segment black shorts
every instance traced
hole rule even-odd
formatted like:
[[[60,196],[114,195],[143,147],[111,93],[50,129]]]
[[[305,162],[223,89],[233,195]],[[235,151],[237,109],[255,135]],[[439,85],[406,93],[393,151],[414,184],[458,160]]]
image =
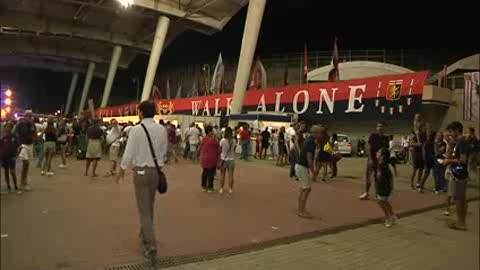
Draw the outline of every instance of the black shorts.
[[[269,145],[268,141],[267,143],[263,143],[262,141],[262,148],[264,149],[268,149]]]
[[[419,154],[415,153],[412,160],[412,164],[414,169],[424,169],[425,166],[423,158],[421,154]]]
[[[2,159],[1,164],[4,169],[9,169],[14,170],[16,166],[16,160],[14,159],[5,159],[7,160],[3,160]]]

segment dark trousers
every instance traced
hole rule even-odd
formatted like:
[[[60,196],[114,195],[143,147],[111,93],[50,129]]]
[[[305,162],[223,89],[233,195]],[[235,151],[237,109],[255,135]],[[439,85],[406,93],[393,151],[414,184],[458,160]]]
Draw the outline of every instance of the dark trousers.
[[[289,157],[290,165],[290,177],[295,177],[295,166],[297,162],[298,156],[297,158],[297,154],[295,150],[296,149],[291,149]]]
[[[444,178],[446,167],[436,161],[435,162],[433,170],[433,174],[435,182],[435,190],[438,191],[442,191],[446,190],[445,183],[445,176]]]
[[[216,172],[216,168],[215,167],[213,168],[203,168],[203,170],[201,178],[201,184],[202,188],[206,189],[213,190],[213,186],[214,178]]]
[[[187,159],[189,155],[190,150],[190,146],[188,142],[186,142],[184,151],[183,155],[184,159]]]

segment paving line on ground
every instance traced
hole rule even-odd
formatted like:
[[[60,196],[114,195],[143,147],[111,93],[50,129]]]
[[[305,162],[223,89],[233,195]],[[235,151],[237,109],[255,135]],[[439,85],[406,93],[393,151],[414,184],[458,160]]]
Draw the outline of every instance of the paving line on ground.
[[[189,255],[182,255],[159,258],[158,269],[167,268],[187,264],[213,260],[246,253],[254,252],[281,245],[285,245],[322,236],[335,234],[346,231],[360,228],[371,225],[378,224],[383,222],[383,217],[372,218],[365,221],[337,226],[337,227],[320,230],[294,235],[284,237],[237,247],[222,249],[208,252]],[[100,269],[109,270],[139,270],[154,269],[147,262],[143,261],[144,262],[135,262],[115,265],[102,268]],[[403,218],[442,208],[446,206],[445,202],[426,207],[402,212],[397,215],[401,218]],[[480,196],[474,196],[466,201],[471,202],[480,200]]]

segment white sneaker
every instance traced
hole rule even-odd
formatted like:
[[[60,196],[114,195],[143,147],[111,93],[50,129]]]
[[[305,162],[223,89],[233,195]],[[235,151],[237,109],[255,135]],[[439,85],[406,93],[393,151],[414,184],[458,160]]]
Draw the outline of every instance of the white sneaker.
[[[221,194],[223,194],[223,189],[220,189],[219,192]]]
[[[47,174],[46,172],[47,176],[52,176],[55,174],[52,172],[47,172]]]
[[[31,185],[30,187],[27,183],[27,185],[24,185],[19,188],[22,190],[27,191],[31,191],[32,190]]]
[[[45,175],[45,171],[41,171],[41,174],[42,176]]]
[[[66,165],[62,164],[61,165],[60,163],[59,168],[63,168],[61,169],[68,167]]]
[[[392,226],[392,222],[390,218],[386,220],[384,224],[386,226],[384,227],[390,228]]]
[[[18,189],[14,192],[18,195],[20,195],[24,193],[20,190]]]

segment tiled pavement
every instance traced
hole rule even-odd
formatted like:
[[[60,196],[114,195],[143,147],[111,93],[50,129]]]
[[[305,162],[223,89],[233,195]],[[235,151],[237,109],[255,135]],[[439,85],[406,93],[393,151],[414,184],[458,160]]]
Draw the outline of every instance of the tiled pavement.
[[[233,256],[214,260],[168,268],[170,270],[218,270],[222,269],[235,270],[251,269],[300,270],[321,269],[338,270],[413,270],[417,269],[434,270],[449,270],[453,269],[472,270],[480,270],[479,259],[480,255],[479,222],[479,201],[470,204],[468,220],[469,231],[463,232],[450,230],[444,226],[446,220],[439,209],[400,219],[397,225],[387,228],[380,224],[371,225],[360,228],[323,236],[286,245],[277,246],[258,251]]]
[[[361,179],[365,161],[357,159],[343,159],[340,164],[340,177],[328,183],[314,184],[309,207],[316,218],[312,220],[302,220],[294,215],[298,190],[296,183],[287,178],[287,169],[275,167],[269,162],[238,162],[236,173],[236,191],[232,196],[202,193],[199,189],[199,166],[186,161],[165,168],[170,181],[170,190],[168,194],[159,198],[155,208],[155,227],[158,238],[160,255],[164,258],[171,256],[200,254],[235,247],[253,246],[273,240],[311,232],[322,232],[350,224],[361,223],[380,217],[380,212],[373,202],[359,202],[357,198],[362,189]],[[21,196],[9,195],[1,197],[1,234],[6,236],[0,239],[0,270],[102,269],[106,266],[142,261],[137,235],[138,227],[136,208],[131,185],[131,175],[127,175],[126,180],[117,185],[111,179],[103,178],[92,179],[81,176],[84,163],[72,159],[67,170],[57,169],[55,177],[41,177],[38,170],[33,170],[31,176],[34,191]],[[409,191],[406,177],[399,177],[396,181],[396,191],[393,200],[394,207],[401,213],[438,205],[444,201],[444,196],[436,196],[430,193],[422,195]],[[470,196],[478,197],[478,189],[469,189]],[[99,174],[106,172],[106,162],[101,163]],[[400,169],[401,176],[408,175],[408,166]]]

